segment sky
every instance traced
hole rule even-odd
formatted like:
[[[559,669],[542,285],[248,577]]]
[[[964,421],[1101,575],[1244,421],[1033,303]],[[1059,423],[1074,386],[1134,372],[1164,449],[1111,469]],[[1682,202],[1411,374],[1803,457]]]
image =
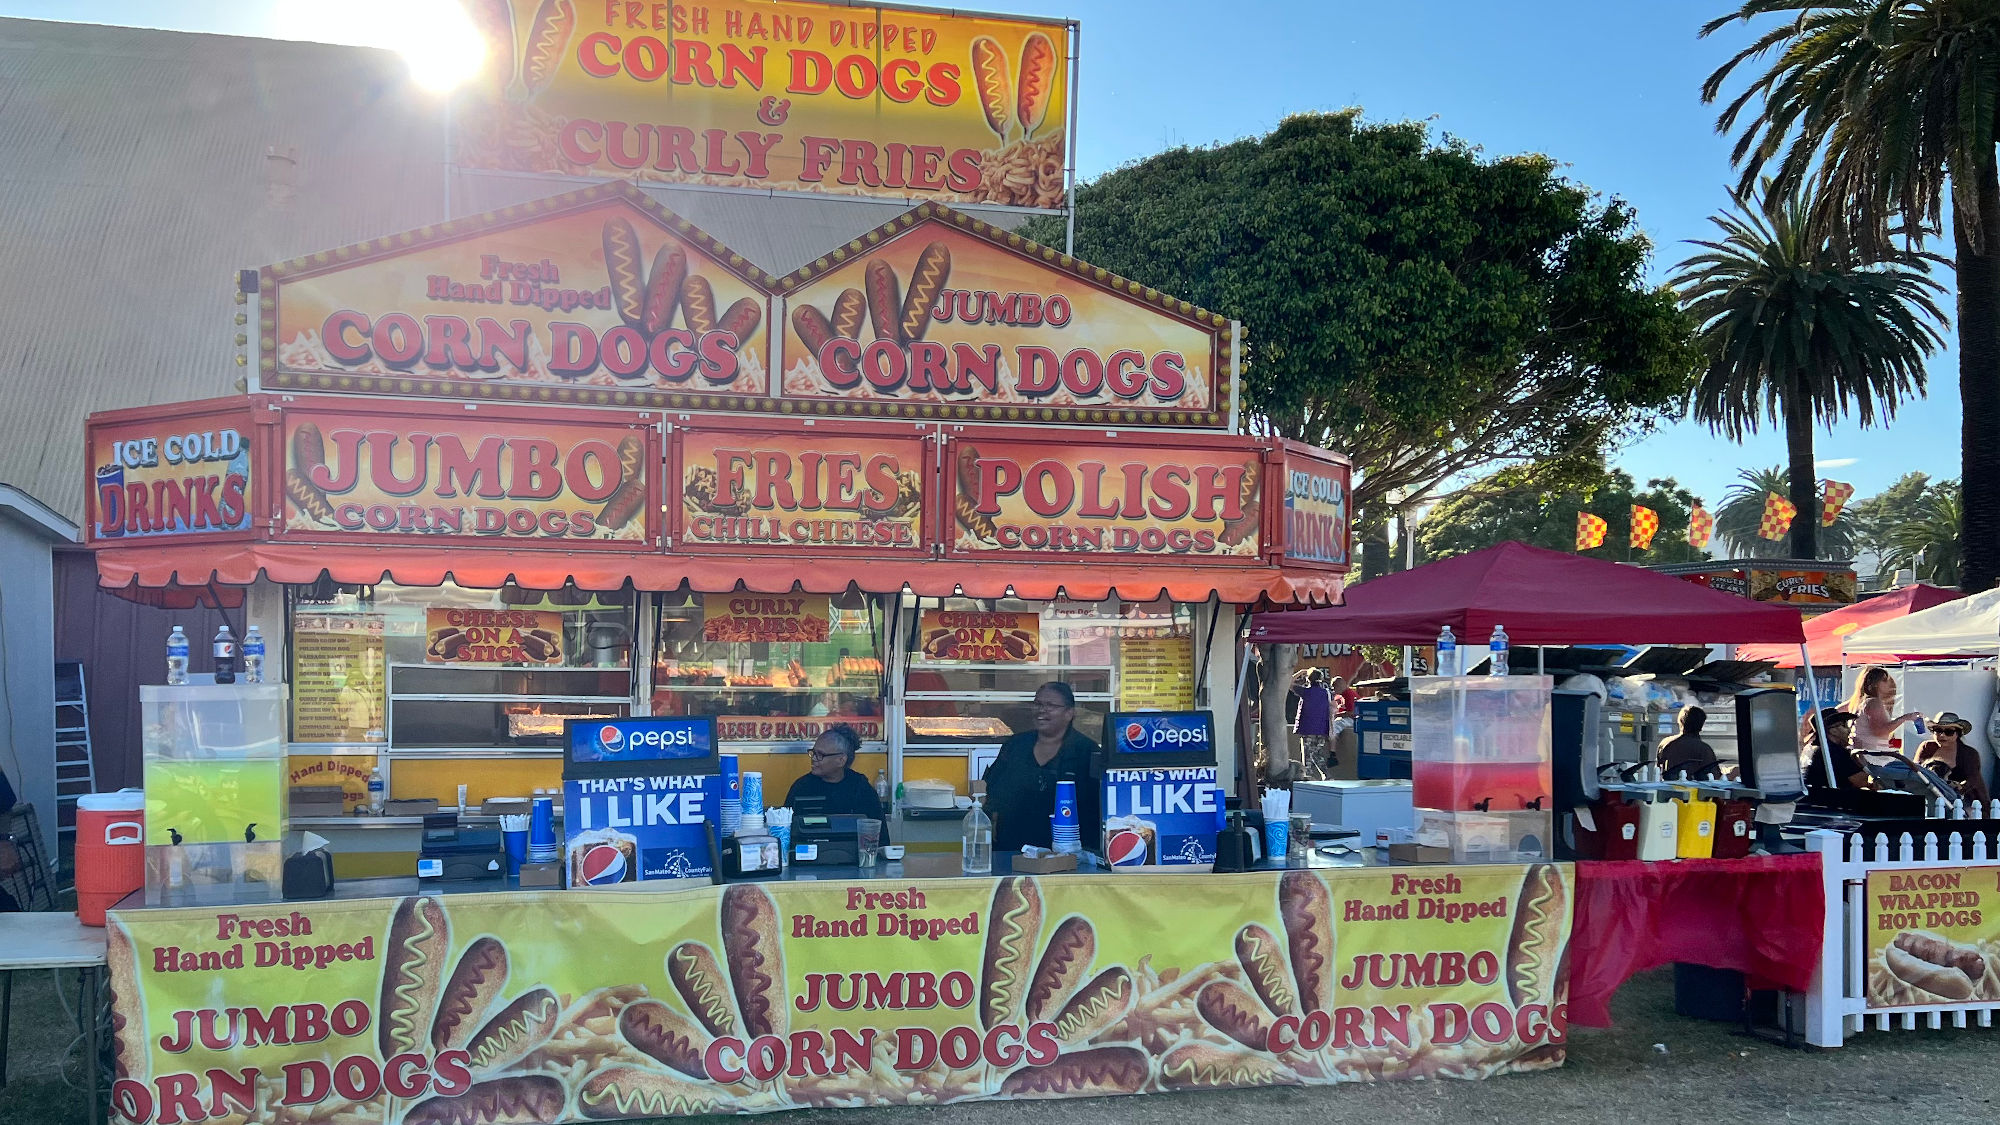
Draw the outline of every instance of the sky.
[[[1686,240],[1711,237],[1710,216],[1727,204],[1729,140],[1714,133],[1715,108],[1700,103],[1699,83],[1751,36],[1740,25],[1698,40],[1700,23],[1734,5],[1721,0],[1398,0],[1389,4],[1339,0],[1234,0],[1226,4],[1165,0],[997,0],[990,9],[1081,20],[1078,164],[1085,179],[1173,146],[1213,144],[1269,131],[1287,114],[1359,106],[1372,121],[1419,119],[1496,157],[1534,151],[1554,157],[1574,182],[1631,203],[1655,247],[1650,279],[1659,282],[1691,251]],[[98,0],[84,9],[92,22],[395,46],[455,17],[441,0]],[[1929,362],[1930,396],[1904,405],[1891,425],[1866,431],[1846,423],[1816,437],[1822,475],[1854,484],[1865,497],[1910,470],[1941,478],[1958,476],[1957,356],[1948,342]],[[1741,468],[1784,463],[1783,434],[1769,425],[1740,446],[1680,422],[1622,448],[1613,461],[1639,480],[1672,476],[1714,506]],[[49,19],[76,19],[76,0],[0,0],[0,14]]]

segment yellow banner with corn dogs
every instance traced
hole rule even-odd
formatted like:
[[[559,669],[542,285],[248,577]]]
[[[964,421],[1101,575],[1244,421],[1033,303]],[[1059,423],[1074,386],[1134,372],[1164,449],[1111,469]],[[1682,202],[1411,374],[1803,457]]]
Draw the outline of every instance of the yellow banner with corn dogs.
[[[205,1121],[401,1125],[478,1121],[511,1125],[799,1108],[1089,1096],[1438,1076],[1474,1077],[1559,1066],[1565,1057],[1572,867],[1543,864],[1275,872],[1225,877],[1111,875],[698,886],[683,890],[535,892],[114,912],[107,934],[114,995],[115,1119],[152,1125]]]
[[[1029,18],[800,0],[712,0],[694,4],[627,3],[622,0],[471,0],[467,7],[489,46],[483,75],[458,94],[453,119],[454,161],[463,167],[535,174],[608,177],[750,189],[946,200],[1050,210],[1065,206],[1071,42],[1065,22]]]

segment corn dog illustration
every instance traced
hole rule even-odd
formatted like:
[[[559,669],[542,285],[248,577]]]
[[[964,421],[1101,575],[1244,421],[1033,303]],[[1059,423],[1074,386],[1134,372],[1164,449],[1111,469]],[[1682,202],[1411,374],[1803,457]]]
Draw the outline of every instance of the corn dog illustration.
[[[316,424],[302,423],[295,431],[292,440],[292,464],[286,471],[285,485],[286,493],[296,507],[316,522],[331,525],[333,521],[333,509],[325,492],[312,483],[309,475],[312,469],[325,466],[325,449],[323,436]]]
[[[740,345],[745,343],[761,321],[761,308],[754,298],[744,297],[735,302],[722,316],[720,326],[722,331],[732,334]]]
[[[914,266],[909,289],[903,301],[900,330],[906,342],[922,339],[931,321],[932,308],[949,275],[951,263],[950,250],[944,243],[933,241],[924,248]]]
[[[699,274],[690,274],[682,284],[681,303],[683,316],[687,328],[699,335],[715,331],[718,325],[717,302],[712,288],[707,279]]]
[[[535,97],[546,88],[555,75],[576,26],[576,12],[573,0],[542,0],[529,27],[527,48],[523,57],[521,72],[522,84],[529,98]]]
[[[646,299],[640,244],[636,233],[629,221],[620,216],[606,221],[602,229],[603,252],[615,308],[626,324],[636,328],[643,325]]]
[[[1011,112],[1008,95],[1007,59],[1004,50],[996,40],[982,34],[971,42],[971,59],[974,78],[982,110],[989,128],[1004,141],[1011,126]]]
[[[896,273],[889,264],[879,259],[868,262],[865,273],[866,290],[870,316],[876,338],[900,345],[908,342],[901,336],[902,306]]]
[[[861,289],[847,288],[840,293],[834,302],[831,320],[831,328],[834,335],[840,338],[858,340],[866,312],[866,299]]]
[[[1055,48],[1047,35],[1037,32],[1028,36],[1022,45],[1016,108],[1024,139],[1031,137],[1043,123],[1051,103],[1057,70],[1057,60]]]
[[[836,333],[834,326],[828,323],[826,316],[817,308],[808,304],[801,304],[792,311],[792,324],[795,331],[813,356],[817,357]]]
[[[687,272],[687,255],[678,245],[666,244],[657,252],[648,275],[645,289],[646,293],[641,328],[649,338],[670,327],[684,278]]]

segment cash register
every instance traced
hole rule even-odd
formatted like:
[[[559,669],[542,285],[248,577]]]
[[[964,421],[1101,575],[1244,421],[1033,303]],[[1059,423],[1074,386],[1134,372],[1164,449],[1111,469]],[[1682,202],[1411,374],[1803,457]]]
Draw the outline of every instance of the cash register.
[[[792,840],[794,865],[837,866],[854,866],[859,864],[859,822],[864,818],[857,814],[833,814],[826,811],[825,797],[797,797],[793,804]]]
[[[498,828],[464,828],[459,825],[457,812],[425,815],[417,865],[419,881],[438,880],[442,881],[506,879],[506,868],[501,832]]]

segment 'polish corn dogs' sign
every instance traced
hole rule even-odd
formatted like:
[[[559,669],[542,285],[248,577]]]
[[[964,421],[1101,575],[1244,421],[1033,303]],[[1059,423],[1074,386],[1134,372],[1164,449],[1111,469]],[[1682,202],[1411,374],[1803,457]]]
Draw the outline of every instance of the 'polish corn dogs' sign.
[[[909,416],[1020,421],[1227,426],[1232,325],[1224,319],[961,214],[927,203],[793,273],[780,282],[787,299],[780,390],[785,397],[858,404],[890,404],[889,413]]]
[[[112,1121],[144,1125],[223,1120],[354,1125],[440,1125],[451,1122],[560,1123],[856,1106],[1098,1096],[1420,1078],[1475,1078],[1561,1066],[1566,1056],[1572,867],[1499,865],[1273,871],[1231,876],[1121,874],[604,889],[112,912],[106,938],[114,1007]]]
[[[1003,552],[1040,556],[1177,557],[1217,561],[1256,561],[1261,551],[1264,474],[1258,451],[1233,446],[1184,444],[1174,447],[993,439],[974,431],[953,437],[945,449],[954,522],[946,541],[948,556]]]
[[[866,429],[833,425],[785,429],[700,428],[678,430],[681,511],[676,543],[687,549],[717,548],[731,551],[802,548],[816,553],[921,555],[925,552],[923,518],[929,473],[928,442],[916,424],[883,424]]]
[[[550,175],[610,177],[763,190],[936,199],[1059,210],[1066,200],[1070,41],[1061,21],[786,0],[710,0],[692,4],[628,3],[623,0],[473,0],[467,5],[488,44],[487,68],[458,98],[453,117],[454,161],[463,167]]]
[[[567,547],[628,546],[655,540],[658,478],[650,469],[658,453],[650,426],[593,419],[581,421],[490,408],[458,418],[414,418],[402,413],[285,411],[284,536],[345,539],[361,537],[417,541],[536,542]]]
[[[263,379],[270,386],[317,390],[573,401],[604,405],[712,406],[769,393],[769,277],[635,190],[619,186],[591,189],[267,267],[263,280]]]

